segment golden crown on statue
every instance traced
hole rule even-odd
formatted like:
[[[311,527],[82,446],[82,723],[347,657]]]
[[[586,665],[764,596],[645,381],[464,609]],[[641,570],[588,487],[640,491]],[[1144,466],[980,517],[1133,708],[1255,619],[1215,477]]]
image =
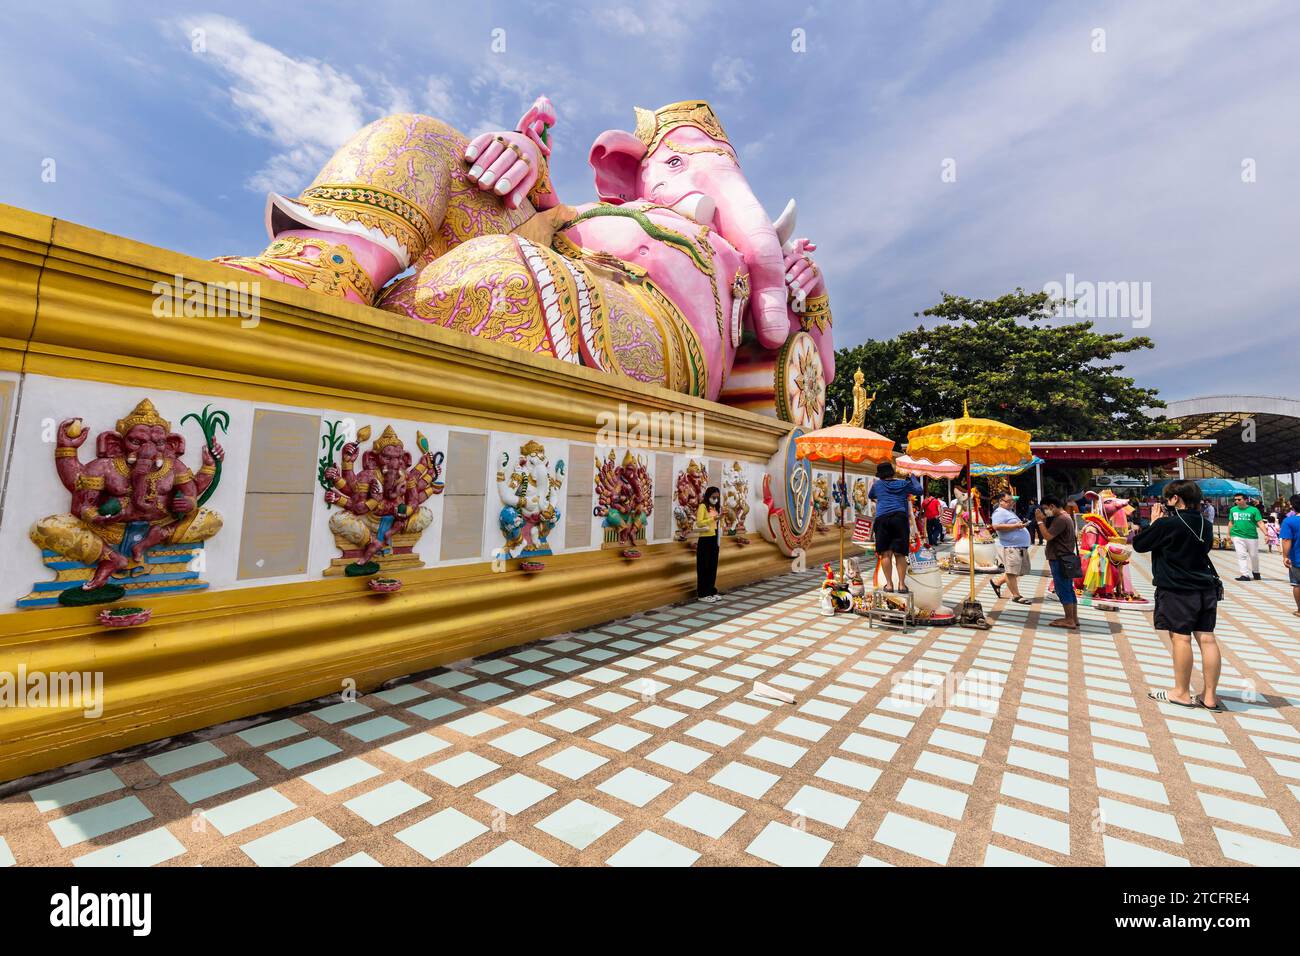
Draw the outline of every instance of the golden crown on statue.
[[[116,431],[124,436],[128,430],[138,425],[144,424],[161,426],[164,430],[171,431],[171,426],[170,422],[162,418],[151,401],[146,398],[139,402],[129,415],[119,420],[116,425]]]
[[[696,100],[673,103],[652,111],[638,107],[634,108],[637,121],[634,135],[647,145],[647,151],[653,151],[665,134],[674,127],[685,125],[700,129],[712,138],[731,145],[728,138],[711,106],[705,101]]]

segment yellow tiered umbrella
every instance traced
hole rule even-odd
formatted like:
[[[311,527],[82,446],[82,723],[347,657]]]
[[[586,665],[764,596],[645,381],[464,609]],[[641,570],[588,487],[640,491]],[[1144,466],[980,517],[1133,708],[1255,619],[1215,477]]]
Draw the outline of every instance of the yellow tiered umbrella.
[[[971,475],[971,465],[996,466],[1013,466],[1032,458],[1029,432],[994,420],[969,417],[968,403],[963,402],[963,417],[943,421],[909,431],[906,453],[912,458],[937,462],[943,459],[965,460],[967,476]],[[970,545],[970,596],[967,607],[975,606],[975,580],[974,537],[968,530]],[[967,494],[967,529],[973,528],[971,513],[973,495]]]
[[[873,431],[843,422],[795,437],[795,458],[826,462],[839,462],[841,466],[841,487],[846,490],[846,463],[858,464],[867,461],[878,463],[891,459],[895,442]],[[844,532],[843,507],[847,500],[841,506],[839,525],[840,564],[836,576],[843,575],[843,538]]]

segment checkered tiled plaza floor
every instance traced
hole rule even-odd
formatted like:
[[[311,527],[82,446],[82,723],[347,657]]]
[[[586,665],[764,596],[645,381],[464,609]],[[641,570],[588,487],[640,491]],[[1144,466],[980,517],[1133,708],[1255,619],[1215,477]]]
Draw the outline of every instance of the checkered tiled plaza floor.
[[[730,593],[721,605],[683,605],[461,664],[351,701],[333,702],[209,732],[141,759],[134,758],[0,800],[0,863],[104,865],[842,865],[1111,865],[1300,864],[1300,634],[1278,556],[1264,556],[1265,582],[1228,585],[1220,622],[1227,714],[1155,704],[1144,691],[1169,684],[1169,657],[1147,614],[1082,609],[1083,632],[1072,636],[1044,624],[1060,612],[1036,575],[1033,608],[995,602],[986,585],[980,595],[996,623],[989,633],[953,627],[901,633],[869,629],[860,618],[816,614],[817,572],[788,576]],[[789,690],[797,703],[784,704],[752,694],[755,680]],[[1225,580],[1236,574],[1231,553],[1214,553]],[[955,574],[945,582],[954,601],[967,584]],[[1138,558],[1138,578],[1149,592],[1148,565]]]

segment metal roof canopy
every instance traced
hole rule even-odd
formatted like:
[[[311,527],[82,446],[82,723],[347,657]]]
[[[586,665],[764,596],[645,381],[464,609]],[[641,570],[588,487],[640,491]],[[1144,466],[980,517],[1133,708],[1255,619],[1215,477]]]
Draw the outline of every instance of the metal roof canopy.
[[[1031,450],[1048,465],[1068,465],[1080,467],[1133,466],[1167,465],[1194,455],[1203,455],[1216,445],[1213,439],[1196,438],[1191,440],[1171,439],[1148,440],[1031,442]]]
[[[1213,439],[1216,446],[1200,457],[1229,476],[1240,477],[1294,473],[1300,470],[1300,401],[1279,397],[1229,395],[1204,397],[1169,403],[1166,409],[1147,411],[1150,416],[1163,416],[1179,425],[1181,439]]]

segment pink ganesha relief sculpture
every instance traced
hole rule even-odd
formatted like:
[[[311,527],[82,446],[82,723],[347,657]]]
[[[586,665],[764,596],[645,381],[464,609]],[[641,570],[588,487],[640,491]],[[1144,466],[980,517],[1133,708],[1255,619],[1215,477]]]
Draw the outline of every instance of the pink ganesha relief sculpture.
[[[371,436],[369,425],[359,430],[355,441],[343,442],[339,451],[341,464],[332,460],[337,422],[330,422],[331,431],[322,441],[327,453],[322,459],[319,476],[327,506],[338,506],[329,519],[329,527],[342,554],[324,571],[325,575],[368,576],[396,570],[423,566],[414,548],[425,529],[433,522],[433,514],[424,502],[445,490],[441,477],[444,453],[431,451],[427,438],[417,430],[416,442],[421,456],[415,460],[390,424],[362,454],[361,447]],[[360,471],[355,467],[359,456],[361,460]]]
[[[703,101],[676,102],[653,112],[637,108],[635,132],[608,130],[589,148],[598,201],[572,206],[561,203],[549,177],[550,137],[557,115],[544,96],[523,116],[517,129],[468,138],[433,117],[401,113],[372,122],[345,144],[297,199],[271,193],[265,213],[271,243],[261,255],[220,257],[229,266],[565,361],[776,415],[809,429],[821,425],[826,384],[834,375],[830,312],[823,277],[810,256],[815,244],[793,238],[794,200],[774,222],[763,210],[740,168],[739,158],[711,107]],[[743,365],[746,373],[728,385],[729,373]]]
[[[673,508],[673,517],[676,528],[674,536],[676,540],[687,542],[693,547],[694,543],[692,536],[695,529],[698,509],[709,482],[707,466],[701,464],[694,459],[690,459],[686,468],[678,473],[675,484],[675,498]]]
[[[653,483],[645,460],[629,451],[625,453],[621,464],[616,464],[616,452],[612,449],[605,460],[596,459],[595,486],[597,504],[593,510],[593,516],[603,518],[604,547],[622,547],[622,557],[633,559],[642,557],[636,545],[646,537],[648,519],[654,510]]]
[[[215,489],[225,451],[213,439],[216,427],[225,428],[229,417],[223,412],[186,415],[199,421],[207,441],[201,452],[202,466],[194,473],[182,461],[187,443],[146,397],[112,429],[97,435],[93,460],[81,462],[78,451],[90,435],[80,417],[62,421],[57,428],[54,454],[59,480],[71,495],[70,511],[41,518],[31,527],[30,539],[42,549],[44,562],[58,573],[56,581],[38,586],[17,605],[24,608],[108,603],[120,599],[128,589],[138,595],[206,588],[189,564],[203,544],[223,527],[219,513],[201,506]]]

